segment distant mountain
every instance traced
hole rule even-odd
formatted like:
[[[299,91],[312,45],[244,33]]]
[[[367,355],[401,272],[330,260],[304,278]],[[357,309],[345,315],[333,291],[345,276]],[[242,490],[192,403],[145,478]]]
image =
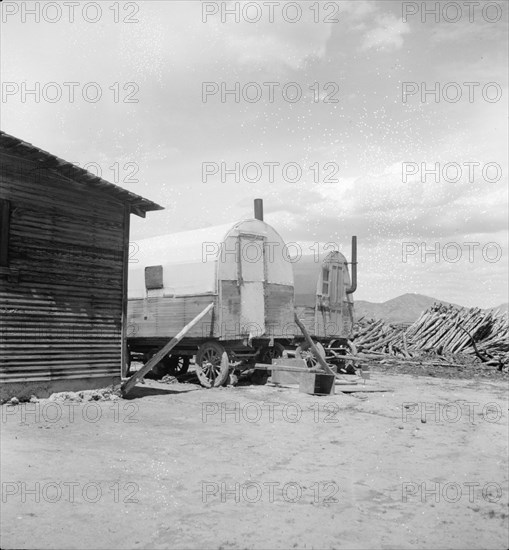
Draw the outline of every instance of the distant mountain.
[[[408,293],[381,303],[375,303],[359,300],[355,301],[355,315],[357,319],[364,317],[368,318],[381,319],[391,323],[412,323],[417,320],[421,313],[440,300],[428,296],[412,293]],[[441,301],[445,304],[450,303]]]
[[[498,306],[494,308],[490,308],[496,311],[499,311],[503,313],[509,313],[509,303],[505,303]]]
[[[376,303],[359,300],[355,301],[355,316],[357,320],[363,317],[383,320],[392,323],[412,323],[417,320],[421,313],[435,303],[440,302],[447,305],[451,303],[427,296],[414,293],[408,293],[381,303]],[[505,313],[509,313],[509,303],[504,303],[499,306],[489,309]],[[463,307],[456,304],[451,304],[457,307]]]

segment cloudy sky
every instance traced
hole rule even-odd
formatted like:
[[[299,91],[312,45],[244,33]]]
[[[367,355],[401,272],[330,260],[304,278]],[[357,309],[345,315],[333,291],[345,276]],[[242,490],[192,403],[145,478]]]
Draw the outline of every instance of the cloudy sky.
[[[470,306],[492,307],[508,301],[507,234],[507,123],[508,3],[483,2],[471,12],[462,2],[437,15],[421,13],[421,3],[380,1],[266,3],[181,1],[77,2],[71,18],[70,8],[51,2],[4,2],[1,27],[2,129],[63,158],[102,173],[103,177],[165,206],[167,210],[133,220],[131,240],[234,221],[251,215],[253,198],[264,198],[266,220],[288,241],[301,241],[305,250],[314,243],[335,242],[349,257],[351,234],[359,237],[359,299],[383,301],[411,291]],[[224,11],[239,6],[239,23]],[[237,83],[240,94],[221,95],[221,87],[234,90]],[[422,168],[434,169],[437,162],[441,171],[436,175],[423,173]],[[219,171],[203,178],[204,164]],[[239,162],[240,177],[220,169],[233,170]],[[425,89],[436,89],[440,95],[420,94]],[[273,182],[268,163],[274,163]],[[204,82],[211,93],[203,96]]]

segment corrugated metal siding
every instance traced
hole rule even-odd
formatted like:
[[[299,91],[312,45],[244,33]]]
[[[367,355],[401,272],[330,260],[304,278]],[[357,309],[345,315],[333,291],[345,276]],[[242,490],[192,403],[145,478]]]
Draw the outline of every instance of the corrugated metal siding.
[[[0,197],[11,201],[9,252],[9,268],[19,269],[19,281],[9,280],[4,276],[0,277],[0,382],[34,381],[120,376],[122,331],[124,204],[100,192],[46,171],[43,177],[29,177],[38,164],[26,159],[16,158],[10,153],[2,156]]]

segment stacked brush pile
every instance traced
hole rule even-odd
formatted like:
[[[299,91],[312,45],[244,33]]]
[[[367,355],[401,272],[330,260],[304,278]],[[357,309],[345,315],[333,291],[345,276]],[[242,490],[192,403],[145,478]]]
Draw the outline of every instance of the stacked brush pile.
[[[465,363],[476,359],[491,366],[498,366],[500,371],[506,369],[509,362],[509,326],[507,314],[491,310],[483,310],[476,308],[467,309],[438,303],[422,313],[418,320],[409,326],[388,324],[381,320],[359,320],[353,340],[359,354],[369,355],[373,358],[398,358],[404,360],[421,359],[435,355],[440,362],[444,361]]]

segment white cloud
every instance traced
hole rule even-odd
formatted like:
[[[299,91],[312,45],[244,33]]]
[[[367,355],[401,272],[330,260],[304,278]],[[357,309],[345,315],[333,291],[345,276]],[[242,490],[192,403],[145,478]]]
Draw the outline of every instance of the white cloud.
[[[372,48],[386,50],[400,49],[403,44],[403,35],[410,32],[410,26],[393,15],[387,14],[377,16],[376,20],[377,26],[371,29],[365,34],[362,49],[367,50]]]

